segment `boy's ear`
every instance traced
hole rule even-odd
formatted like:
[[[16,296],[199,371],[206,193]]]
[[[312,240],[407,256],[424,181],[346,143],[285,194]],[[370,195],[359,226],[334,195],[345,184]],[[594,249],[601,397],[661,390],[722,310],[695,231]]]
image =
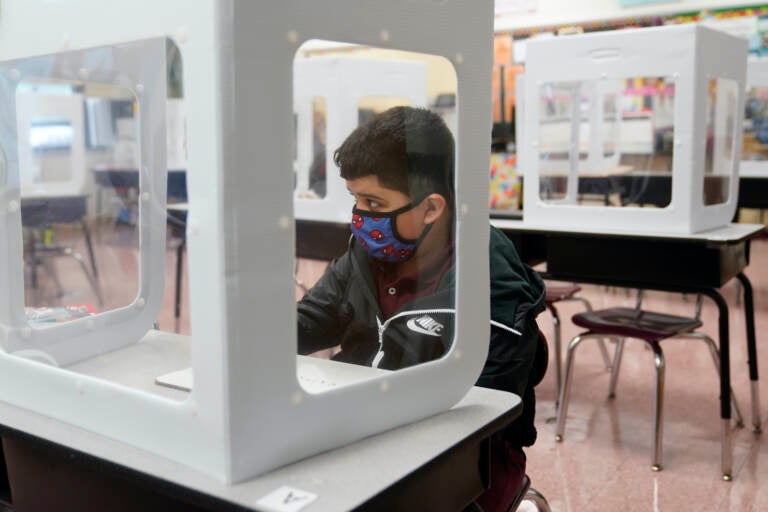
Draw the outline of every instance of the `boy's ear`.
[[[436,193],[432,193],[425,198],[422,203],[426,206],[424,222],[427,224],[431,224],[437,221],[445,212],[447,208],[447,202],[444,196]]]

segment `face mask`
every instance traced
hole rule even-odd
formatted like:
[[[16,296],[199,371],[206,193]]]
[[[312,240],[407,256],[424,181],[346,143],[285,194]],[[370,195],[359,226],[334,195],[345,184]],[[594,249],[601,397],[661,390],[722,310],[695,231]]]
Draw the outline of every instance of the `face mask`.
[[[351,225],[351,229],[357,241],[372,258],[388,262],[402,262],[411,258],[420,243],[429,231],[433,224],[426,226],[421,235],[415,240],[405,239],[397,233],[396,220],[397,216],[414,208],[417,204],[411,203],[401,208],[390,212],[373,212],[353,208],[353,213]]]

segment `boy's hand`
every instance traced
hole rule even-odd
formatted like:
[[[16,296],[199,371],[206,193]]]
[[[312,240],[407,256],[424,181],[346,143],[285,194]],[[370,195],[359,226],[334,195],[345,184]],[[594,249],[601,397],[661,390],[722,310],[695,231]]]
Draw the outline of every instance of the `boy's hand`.
[[[375,328],[362,323],[353,321],[348,326],[341,340],[341,352],[334,357],[335,360],[360,364],[371,364],[372,355],[378,353],[378,332]]]

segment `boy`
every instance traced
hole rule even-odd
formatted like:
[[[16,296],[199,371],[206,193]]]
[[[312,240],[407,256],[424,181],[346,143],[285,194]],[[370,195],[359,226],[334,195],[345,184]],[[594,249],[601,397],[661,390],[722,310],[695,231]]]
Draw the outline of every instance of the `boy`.
[[[455,274],[453,234],[454,202],[454,141],[442,118],[428,110],[397,106],[375,116],[352,132],[335,153],[334,160],[356,201],[352,214],[352,238],[347,252],[332,264],[298,305],[298,331],[299,353],[306,354],[341,344],[335,360],[395,370],[441,357],[450,348],[453,332]],[[536,434],[533,422],[535,399],[528,378],[537,351],[538,331],[534,318],[544,307],[544,286],[538,275],[520,261],[512,244],[501,232],[491,227],[490,248],[491,300],[491,336],[488,356],[477,385],[509,391],[523,397],[524,413],[492,441],[492,488],[477,500],[484,510],[505,510],[525,474],[525,457],[521,448],[534,443]]]

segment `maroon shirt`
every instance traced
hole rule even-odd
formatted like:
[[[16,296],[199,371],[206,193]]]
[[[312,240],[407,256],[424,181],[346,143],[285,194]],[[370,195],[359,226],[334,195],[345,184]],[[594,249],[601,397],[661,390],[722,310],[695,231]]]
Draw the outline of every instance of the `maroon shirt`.
[[[440,281],[454,263],[454,243],[450,242],[441,252],[437,254],[428,265],[418,271],[404,274],[398,271],[398,264],[375,261],[370,265],[376,287],[378,303],[385,319],[391,317],[405,304],[415,299],[433,294],[437,291]]]

